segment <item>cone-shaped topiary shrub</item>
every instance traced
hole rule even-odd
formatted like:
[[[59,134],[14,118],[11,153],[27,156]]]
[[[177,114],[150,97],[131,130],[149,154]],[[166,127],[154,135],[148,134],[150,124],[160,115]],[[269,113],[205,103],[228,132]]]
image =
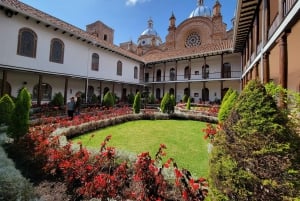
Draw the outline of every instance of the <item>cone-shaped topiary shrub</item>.
[[[26,88],[22,88],[19,93],[15,104],[15,108],[14,109],[11,117],[11,121],[8,127],[7,134],[18,141],[20,137],[24,136],[28,131],[29,129],[29,115],[31,104],[31,96],[27,89]]]
[[[189,96],[185,94],[184,94],[182,98],[182,102],[185,103],[187,103]]]
[[[114,105],[114,97],[112,93],[108,91],[104,96],[103,101],[103,106],[107,107],[108,108],[113,107]]]
[[[169,93],[165,93],[162,100],[160,106],[160,110],[161,108],[162,113],[169,113],[170,96],[170,95]]]
[[[188,98],[186,106],[186,109],[189,110],[191,109],[191,100],[189,96]]]
[[[140,113],[141,105],[141,96],[140,92],[136,92],[138,93],[135,95],[133,106],[133,112],[136,113]]]
[[[226,98],[223,101],[219,110],[218,115],[218,121],[222,123],[225,119],[226,120],[230,113],[230,112],[235,104],[238,97],[238,92],[235,90],[231,90],[230,89],[229,94],[230,95],[226,96],[228,93],[225,94]]]
[[[213,200],[231,200],[246,201],[250,200],[254,201],[269,200],[275,201],[288,200],[295,200],[300,198],[300,142],[299,137],[292,129],[287,126],[289,120],[286,115],[279,110],[273,98],[267,94],[263,85],[257,81],[250,81],[239,97],[228,118],[224,121],[223,130],[216,135],[210,162],[210,195]]]
[[[5,123],[3,124],[9,125],[9,124],[11,120],[11,116],[15,107],[15,104],[11,98],[8,94],[5,94],[0,100],[0,124]]]

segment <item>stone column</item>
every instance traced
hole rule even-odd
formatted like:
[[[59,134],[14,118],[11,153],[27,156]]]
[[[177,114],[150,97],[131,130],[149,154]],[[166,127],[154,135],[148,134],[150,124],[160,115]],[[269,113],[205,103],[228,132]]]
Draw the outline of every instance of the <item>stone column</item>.
[[[264,75],[263,73],[263,83],[265,84],[269,82],[270,78],[270,73],[269,58],[269,52],[266,52],[263,56],[263,69],[264,67],[263,71]]]
[[[3,96],[6,91],[7,76],[7,72],[8,71],[4,70],[2,72],[2,79],[1,94],[1,98]]]
[[[67,103],[67,99],[68,89],[68,85],[69,81],[68,77],[65,77],[64,92],[64,105],[68,104]]]
[[[40,106],[41,105],[42,95],[42,90],[43,76],[40,74],[39,73],[38,88],[37,101],[37,105]]]

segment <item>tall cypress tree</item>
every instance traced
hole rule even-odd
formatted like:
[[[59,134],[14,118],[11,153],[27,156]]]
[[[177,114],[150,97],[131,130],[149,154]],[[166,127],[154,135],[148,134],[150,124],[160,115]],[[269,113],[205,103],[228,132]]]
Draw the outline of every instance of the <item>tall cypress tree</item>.
[[[26,88],[22,88],[19,93],[15,104],[15,107],[12,114],[11,118],[11,122],[9,124],[7,132],[8,135],[18,141],[20,137],[24,136],[28,131],[29,129],[29,115],[31,104],[31,96],[27,89]]]

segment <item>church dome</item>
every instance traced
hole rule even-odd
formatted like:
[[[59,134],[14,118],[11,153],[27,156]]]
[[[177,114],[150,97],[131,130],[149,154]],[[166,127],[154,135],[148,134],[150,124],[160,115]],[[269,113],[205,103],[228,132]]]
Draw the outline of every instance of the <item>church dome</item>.
[[[153,26],[153,22],[152,19],[149,19],[148,24],[148,28],[142,32],[141,36],[158,36],[158,33],[154,30]]]
[[[198,0],[198,5],[196,9],[192,11],[189,17],[189,18],[201,16],[204,17],[211,17],[211,9],[204,5],[203,0]]]
[[[148,22],[148,28],[142,32],[142,33],[138,39],[138,45],[143,46],[158,46],[162,44],[161,38],[160,37],[153,27],[153,23],[152,19],[149,19]]]

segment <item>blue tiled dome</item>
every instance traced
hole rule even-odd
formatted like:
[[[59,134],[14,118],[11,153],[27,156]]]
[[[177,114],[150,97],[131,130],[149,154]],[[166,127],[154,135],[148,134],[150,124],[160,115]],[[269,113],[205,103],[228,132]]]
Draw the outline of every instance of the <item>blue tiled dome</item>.
[[[198,0],[198,5],[196,9],[192,11],[189,17],[189,18],[201,16],[206,17],[211,17],[211,9],[204,5],[203,0]]]

